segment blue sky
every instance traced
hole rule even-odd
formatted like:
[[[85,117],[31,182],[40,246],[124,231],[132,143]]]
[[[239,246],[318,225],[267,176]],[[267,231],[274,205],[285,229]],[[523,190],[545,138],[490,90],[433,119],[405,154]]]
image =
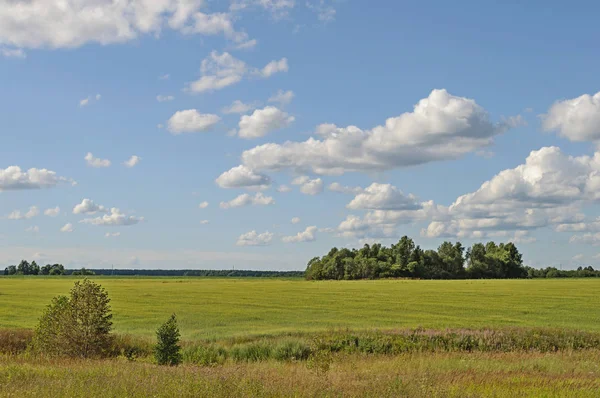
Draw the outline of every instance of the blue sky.
[[[307,261],[334,246],[356,247],[376,241],[390,244],[406,233],[424,248],[435,248],[443,241],[516,241],[528,265],[574,267],[583,264],[599,265],[600,224],[596,202],[600,197],[600,153],[594,158],[600,134],[600,105],[596,19],[600,6],[590,1],[578,7],[557,1],[507,2],[396,2],[260,0],[209,1],[191,0],[67,0],[0,1],[0,117],[3,123],[0,150],[0,264],[13,264],[24,258],[41,262],[61,262],[68,266],[135,268],[193,268],[304,269]]]

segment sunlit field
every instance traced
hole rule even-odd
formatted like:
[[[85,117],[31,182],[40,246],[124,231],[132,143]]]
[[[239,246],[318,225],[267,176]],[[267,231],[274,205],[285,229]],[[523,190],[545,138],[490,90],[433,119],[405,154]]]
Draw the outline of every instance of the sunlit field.
[[[349,328],[354,330],[412,328],[418,327],[438,329],[453,328],[531,327],[567,328],[588,331],[600,331],[599,279],[423,281],[399,280],[359,281],[326,281],[312,282],[301,280],[255,279],[167,278],[130,278],[96,277],[96,281],[106,288],[111,298],[116,332],[153,337],[156,328],[172,313],[177,314],[184,339],[224,338],[238,336],[321,331],[332,329]],[[33,328],[43,308],[54,296],[68,293],[75,279],[68,277],[0,277],[0,328]]]

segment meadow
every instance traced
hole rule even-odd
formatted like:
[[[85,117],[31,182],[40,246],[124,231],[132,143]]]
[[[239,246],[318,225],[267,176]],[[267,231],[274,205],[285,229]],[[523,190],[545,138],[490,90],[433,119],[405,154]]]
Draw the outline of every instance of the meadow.
[[[473,280],[431,281],[397,280],[350,281],[316,281],[269,279],[151,278],[97,277],[93,279],[106,288],[111,298],[116,333],[153,337],[156,328],[172,313],[177,314],[183,339],[218,339],[243,336],[274,335],[285,333],[312,332],[343,328],[355,330],[417,328],[437,329],[456,328],[546,327],[600,332],[599,279]],[[0,277],[0,328],[33,328],[43,309],[55,295],[68,293],[76,278],[72,277]]]
[[[306,281],[298,279],[273,279],[92,277],[111,295],[117,350],[111,359],[95,360],[40,358],[24,350],[32,332],[23,329],[32,329],[46,304],[57,294],[68,294],[76,277],[0,277],[0,397],[50,396],[163,397],[303,396],[444,397],[600,397],[600,309],[598,295],[600,279],[477,280],[429,281],[397,280],[351,281]],[[177,314],[183,339],[183,365],[174,368],[155,365],[151,355],[155,330],[173,312]],[[5,348],[20,347],[14,353]]]

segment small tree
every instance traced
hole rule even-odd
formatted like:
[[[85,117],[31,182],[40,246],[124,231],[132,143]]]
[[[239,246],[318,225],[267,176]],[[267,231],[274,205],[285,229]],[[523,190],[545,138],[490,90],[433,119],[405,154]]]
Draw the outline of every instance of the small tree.
[[[168,321],[158,328],[157,333],[157,343],[155,347],[155,359],[159,365],[164,365],[175,366],[181,363],[182,359],[181,351],[181,347],[179,346],[180,334],[177,322],[176,315],[172,314]]]
[[[34,340],[34,348],[42,354],[88,358],[105,356],[111,348],[112,338],[110,332],[112,328],[112,317],[108,295],[103,287],[87,279],[76,281],[70,293],[70,297],[60,296],[54,298],[41,317],[35,331]]]

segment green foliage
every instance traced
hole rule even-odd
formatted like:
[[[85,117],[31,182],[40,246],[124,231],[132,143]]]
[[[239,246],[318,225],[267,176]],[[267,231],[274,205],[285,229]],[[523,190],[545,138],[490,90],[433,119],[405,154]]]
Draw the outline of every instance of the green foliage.
[[[111,348],[112,337],[110,333],[112,328],[112,316],[110,306],[110,300],[104,288],[88,279],[75,282],[69,297],[63,296],[58,296],[54,298],[43,313],[35,330],[34,339],[34,348],[42,354],[49,355],[89,358],[107,356]]]
[[[258,341],[252,343],[234,346],[231,350],[231,355],[234,360],[244,362],[252,362],[263,361],[268,359],[272,357],[272,345],[264,341]]]
[[[181,348],[179,344],[180,338],[180,332],[177,323],[176,315],[172,314],[168,321],[161,325],[156,332],[157,338],[157,343],[154,350],[156,362],[160,365],[178,366],[182,360]]]
[[[196,346],[187,347],[183,352],[183,362],[203,366],[215,366],[224,364],[229,356],[229,353],[227,349],[223,347],[215,345],[194,345]]]
[[[95,275],[95,272],[91,270],[89,270],[85,268],[81,268],[81,270],[77,270],[72,272],[71,275],[78,276],[91,276]]]
[[[305,342],[301,340],[295,339],[286,339],[276,344],[272,352],[273,358],[279,361],[300,361],[307,360],[311,354],[311,347]]]

